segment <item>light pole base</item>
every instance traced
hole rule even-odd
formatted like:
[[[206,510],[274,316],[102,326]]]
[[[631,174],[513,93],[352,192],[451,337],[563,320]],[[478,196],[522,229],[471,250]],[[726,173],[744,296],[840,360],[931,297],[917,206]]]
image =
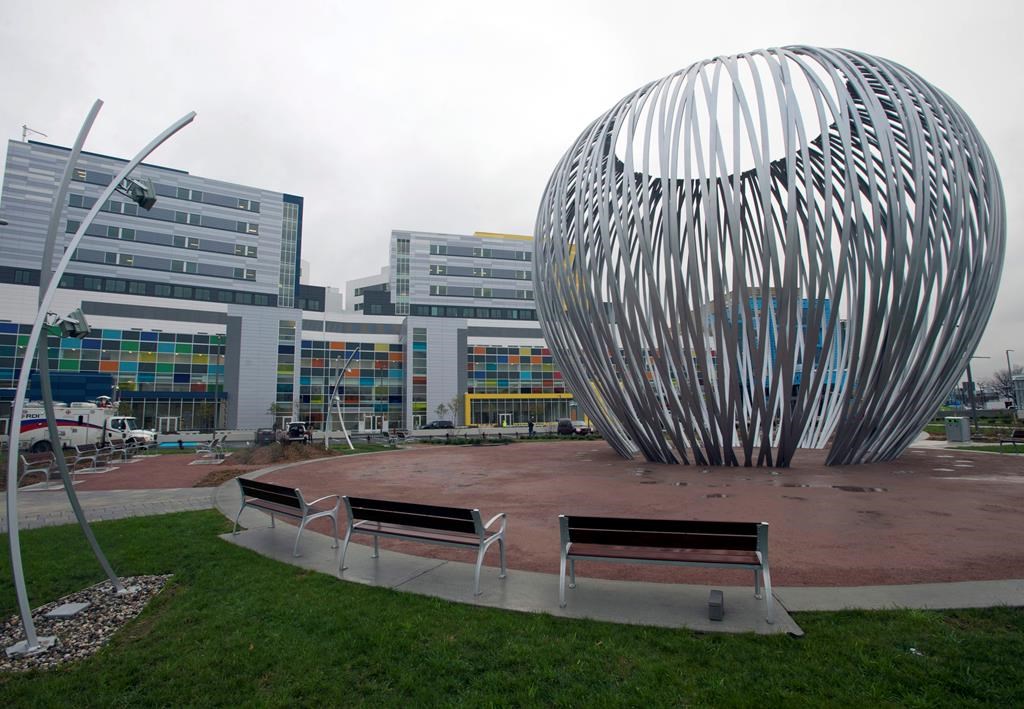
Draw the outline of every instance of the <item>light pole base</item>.
[[[30,648],[27,640],[20,641],[6,648],[6,653],[8,657],[35,655],[46,651],[56,643],[56,636],[44,636],[37,638],[37,645]]]
[[[141,586],[137,585],[129,586],[123,587],[114,593],[118,596],[124,596],[133,595],[137,593],[141,590]]]

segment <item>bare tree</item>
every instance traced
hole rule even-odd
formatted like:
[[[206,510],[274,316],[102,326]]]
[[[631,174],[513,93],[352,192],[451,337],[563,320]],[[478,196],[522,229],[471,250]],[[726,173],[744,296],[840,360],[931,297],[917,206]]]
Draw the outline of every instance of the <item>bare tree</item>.
[[[444,419],[448,411],[448,407],[445,403],[440,403],[435,409],[435,413],[438,419]]]
[[[1024,374],[1024,366],[1016,365],[1012,367],[1012,373],[1008,370],[997,370],[991,379],[985,381],[984,385],[1007,396],[1012,396],[1013,387],[1012,376]]]

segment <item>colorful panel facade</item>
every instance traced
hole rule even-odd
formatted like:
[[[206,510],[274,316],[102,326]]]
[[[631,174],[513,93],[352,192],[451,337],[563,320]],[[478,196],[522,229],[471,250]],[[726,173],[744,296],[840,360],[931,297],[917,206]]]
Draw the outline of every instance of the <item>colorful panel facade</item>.
[[[341,369],[355,352],[342,380],[338,393],[340,406],[348,431],[377,431],[383,428],[394,430],[403,428],[404,349],[402,345],[377,342],[301,340],[299,417],[320,429],[324,427],[329,405],[330,393]],[[334,431],[339,429],[335,411]]]

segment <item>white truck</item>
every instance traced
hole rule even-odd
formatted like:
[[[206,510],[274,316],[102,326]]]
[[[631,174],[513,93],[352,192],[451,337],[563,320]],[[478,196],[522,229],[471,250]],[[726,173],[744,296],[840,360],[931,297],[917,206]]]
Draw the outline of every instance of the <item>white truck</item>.
[[[72,402],[68,404],[55,402],[54,409],[61,446],[66,448],[77,445],[94,444],[102,445],[107,442],[132,441],[140,445],[149,445],[155,443],[157,435],[154,431],[139,428],[134,417],[118,415],[116,409],[102,399],[98,402]],[[53,449],[53,443],[50,439],[43,403],[38,401],[26,402],[20,430],[19,449],[34,452],[47,452]]]

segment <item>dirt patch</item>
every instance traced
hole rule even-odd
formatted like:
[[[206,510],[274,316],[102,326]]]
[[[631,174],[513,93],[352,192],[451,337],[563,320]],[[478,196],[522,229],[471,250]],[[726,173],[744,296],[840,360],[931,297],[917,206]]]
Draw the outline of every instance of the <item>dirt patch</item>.
[[[220,470],[222,469],[213,470],[201,479],[194,483],[192,487],[198,488],[205,487],[216,487],[249,471],[251,469],[233,468]]]
[[[261,466],[338,456],[340,452],[313,445],[294,443],[284,445],[278,442],[273,444],[240,450],[233,452],[231,458],[231,462],[246,465],[257,465]]]

